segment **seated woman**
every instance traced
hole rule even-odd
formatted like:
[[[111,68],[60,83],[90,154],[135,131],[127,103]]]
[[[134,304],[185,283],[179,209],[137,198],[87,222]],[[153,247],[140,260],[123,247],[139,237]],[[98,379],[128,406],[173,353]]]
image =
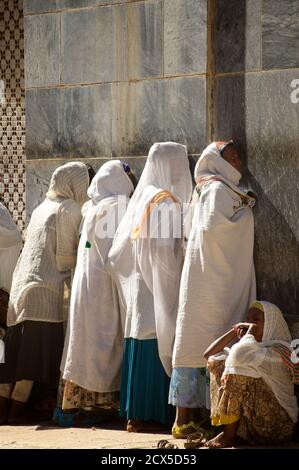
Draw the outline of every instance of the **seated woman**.
[[[205,443],[206,447],[215,448],[228,447],[234,444],[237,435],[252,444],[265,444],[280,443],[291,438],[297,421],[298,407],[294,391],[293,375],[295,365],[288,359],[292,351],[289,344],[291,337],[288,327],[280,310],[274,305],[265,301],[252,304],[247,315],[247,323],[236,324],[231,330],[210,345],[205,354],[211,376],[211,423],[216,426],[224,425],[223,430],[214,438]],[[229,349],[225,347],[236,338],[240,340]]]

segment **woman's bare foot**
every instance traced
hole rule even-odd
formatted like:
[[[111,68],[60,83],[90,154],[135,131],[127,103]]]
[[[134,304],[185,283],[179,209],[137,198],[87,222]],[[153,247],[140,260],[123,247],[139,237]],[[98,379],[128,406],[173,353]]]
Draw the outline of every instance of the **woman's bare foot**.
[[[222,432],[219,434],[214,438],[208,441],[204,444],[204,447],[215,448],[219,448],[232,447],[234,443],[234,438],[229,436],[226,436],[225,433],[226,432]]]
[[[144,432],[153,433],[161,431],[163,429],[163,425],[155,422],[138,420],[129,420],[126,426],[126,430],[129,432]]]
[[[225,425],[224,430],[215,437],[216,438],[211,439],[204,444],[204,447],[213,448],[217,448],[232,447],[234,443],[238,426],[239,424],[239,420],[236,421],[230,424]]]

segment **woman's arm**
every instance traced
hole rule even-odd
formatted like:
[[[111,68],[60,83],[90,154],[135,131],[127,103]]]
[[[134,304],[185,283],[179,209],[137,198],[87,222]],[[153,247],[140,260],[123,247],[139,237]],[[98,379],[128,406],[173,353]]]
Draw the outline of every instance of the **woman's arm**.
[[[207,349],[204,354],[205,359],[208,359],[210,356],[215,354],[219,352],[224,349],[224,347],[237,337],[237,333],[235,328],[233,328],[230,330],[225,334],[213,342]]]

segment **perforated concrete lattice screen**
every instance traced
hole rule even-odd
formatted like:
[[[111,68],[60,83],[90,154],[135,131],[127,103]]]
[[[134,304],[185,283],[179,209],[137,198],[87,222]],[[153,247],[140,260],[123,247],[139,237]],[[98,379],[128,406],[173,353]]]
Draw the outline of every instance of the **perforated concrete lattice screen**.
[[[24,40],[23,17],[23,0],[0,0],[0,97],[0,199],[9,210],[18,226],[22,230],[25,224],[25,99],[24,76]]]

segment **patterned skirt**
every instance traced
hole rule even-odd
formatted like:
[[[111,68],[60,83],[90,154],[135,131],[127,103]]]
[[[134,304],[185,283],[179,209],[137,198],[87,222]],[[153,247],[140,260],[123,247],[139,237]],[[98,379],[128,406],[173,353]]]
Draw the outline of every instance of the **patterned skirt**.
[[[119,392],[113,392],[101,393],[87,390],[72,382],[61,379],[60,378],[57,405],[58,407],[64,410],[70,410],[90,408],[107,407],[111,408],[118,409],[119,403]]]
[[[237,435],[252,444],[269,444],[280,443],[291,439],[295,428],[295,425],[287,413],[278,402],[273,392],[267,385],[262,378],[255,378],[239,375],[231,374],[226,376],[224,383],[220,381],[224,370],[225,361],[217,360],[215,361],[209,361],[208,366],[210,373],[211,401],[211,421],[214,426],[229,424],[239,420]]]

